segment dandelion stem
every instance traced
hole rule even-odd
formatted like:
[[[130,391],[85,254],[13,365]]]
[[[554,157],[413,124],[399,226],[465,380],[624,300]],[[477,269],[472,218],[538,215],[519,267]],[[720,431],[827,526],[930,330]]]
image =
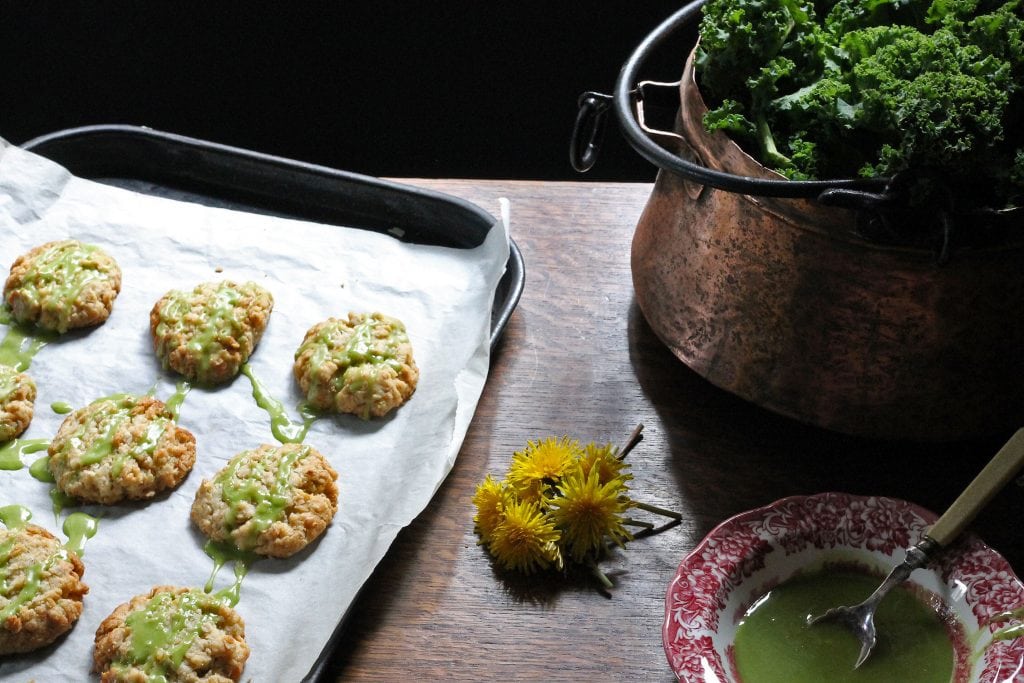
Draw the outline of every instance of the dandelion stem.
[[[671,511],[660,507],[634,500],[632,503],[634,507],[656,514],[678,520],[682,519],[681,513]]]
[[[630,518],[623,518],[622,523],[626,525],[641,527],[647,529],[653,529],[655,524],[648,522],[639,520],[635,520]]]
[[[591,563],[590,566],[592,573],[600,582],[605,589],[610,590],[614,587],[614,585],[595,563]]]
[[[639,423],[632,432],[617,456],[619,460],[623,460],[628,454],[643,438],[642,433],[644,427],[643,423]]]

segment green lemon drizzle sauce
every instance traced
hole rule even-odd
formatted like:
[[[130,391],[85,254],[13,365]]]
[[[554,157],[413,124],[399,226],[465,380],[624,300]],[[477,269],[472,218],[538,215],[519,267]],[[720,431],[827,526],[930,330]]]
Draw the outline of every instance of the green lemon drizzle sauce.
[[[33,358],[39,350],[45,346],[52,336],[41,332],[31,334],[12,326],[7,331],[3,339],[0,343],[0,365],[11,366],[19,372],[23,372],[29,368]]]
[[[20,505],[7,505],[0,508],[0,521],[9,529],[22,529],[31,519],[32,515],[30,510]]]
[[[240,550],[229,543],[208,540],[204,546],[204,551],[215,563],[209,579],[203,588],[206,593],[210,593],[213,589],[216,577],[224,565],[229,561],[234,561],[234,575],[235,579],[231,585],[213,594],[231,606],[236,606],[239,600],[241,584],[250,567],[259,557],[254,553]]]
[[[214,480],[221,488],[222,500],[229,505],[225,517],[225,529],[229,532],[235,528],[238,513],[243,503],[253,506],[252,525],[249,536],[241,550],[249,550],[256,537],[281,518],[289,500],[289,480],[295,463],[310,453],[308,446],[284,453],[279,461],[272,483],[269,487],[262,481],[265,470],[262,462],[258,460],[248,460],[249,470],[245,475],[238,474],[244,458],[253,451],[245,451],[235,456]]]
[[[855,635],[838,624],[826,623],[809,626],[806,618],[839,604],[855,604],[866,598],[877,586],[880,579],[852,570],[828,570],[788,580],[769,592],[751,607],[738,625],[734,641],[736,666],[742,683],[839,683],[854,682],[949,683],[952,678],[955,656],[948,625],[928,606],[908,590],[902,587],[892,591],[880,605],[875,618],[879,639],[868,660],[858,669],[853,669],[860,647]]]
[[[148,683],[166,683],[180,666],[192,644],[208,625],[215,624],[218,619],[219,599],[194,589],[180,594],[161,592],[152,597],[146,604],[129,614],[124,621],[130,634],[130,649],[126,656],[115,662],[112,669],[122,672],[133,667],[140,669],[146,675]]]
[[[0,401],[7,399],[15,390],[17,386],[15,378],[19,371],[14,367],[6,365],[0,365]]]
[[[179,381],[176,386],[175,392],[169,396],[165,404],[166,409],[175,421],[178,419],[181,407],[187,395],[191,389],[190,383],[183,381]]]
[[[32,477],[41,482],[48,483],[55,483],[55,479],[49,468],[49,456],[47,455],[35,460],[28,469]],[[59,523],[60,515],[64,508],[75,503],[74,499],[65,494],[54,486],[49,492],[55,522]]]
[[[204,326],[194,331],[185,330],[184,319],[192,309],[192,294],[177,290],[170,293],[168,303],[161,308],[160,320],[156,328],[156,336],[163,339],[170,333],[176,335],[189,335],[189,340],[186,347],[197,356],[199,363],[198,378],[203,382],[208,375],[212,358],[222,350],[221,338],[238,336],[241,326],[236,317],[237,313],[236,305],[242,297],[242,293],[224,281],[208,300],[203,309]],[[167,358],[167,348],[160,348],[160,357]],[[170,368],[165,361],[165,370]]]
[[[75,300],[89,283],[103,277],[98,262],[91,257],[97,250],[97,246],[71,241],[58,243],[36,257],[31,268],[24,275],[21,288],[22,294],[31,305],[38,305],[48,313],[57,313],[58,329],[63,332],[67,329],[72,309],[66,302]]]
[[[16,439],[0,446],[0,470],[17,470],[23,468],[22,456],[42,451],[47,449],[49,445],[49,440],[45,439]]]
[[[75,504],[76,500],[54,487],[49,492],[49,496],[51,500],[55,520],[59,520],[60,515],[64,508]]]
[[[61,527],[68,540],[64,546],[81,557],[84,553],[84,547],[86,540],[93,537],[98,530],[99,520],[96,518],[81,512],[75,512],[68,516]]]
[[[49,455],[36,459],[28,469],[32,477],[41,482],[48,483],[55,483],[55,479],[49,468]]]
[[[50,405],[52,411],[56,414],[66,414],[71,413],[73,409],[71,405],[65,402],[55,402]]]
[[[255,376],[250,365],[246,363],[241,366],[241,372],[250,380],[252,387],[252,394],[258,406],[268,413],[271,419],[271,431],[275,439],[281,443],[302,443],[317,415],[307,403],[301,403],[298,407],[302,420],[301,424],[292,422],[282,403],[268,393],[264,384]]]

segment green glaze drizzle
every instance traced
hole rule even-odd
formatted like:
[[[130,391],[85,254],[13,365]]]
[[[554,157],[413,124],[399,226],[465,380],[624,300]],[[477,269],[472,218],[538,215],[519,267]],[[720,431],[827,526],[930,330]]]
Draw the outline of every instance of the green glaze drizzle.
[[[204,551],[215,563],[209,579],[203,588],[206,593],[211,593],[217,576],[223,566],[229,561],[234,561],[234,580],[231,585],[212,594],[233,607],[237,604],[240,598],[241,584],[251,565],[259,558],[255,553],[239,550],[231,544],[209,540],[204,546]]]
[[[0,612],[0,622],[4,621],[16,613],[20,607],[37,595],[39,591],[39,581],[43,571],[52,563],[52,559],[44,563],[34,563],[27,568],[24,581],[20,589],[15,595],[10,595],[14,588],[9,582],[10,577],[5,574],[3,583],[0,589],[5,596],[9,597],[8,603]],[[6,566],[7,558],[3,558]]]
[[[244,506],[253,508],[251,534],[246,543],[254,543],[256,537],[281,518],[289,500],[289,481],[295,463],[310,453],[309,447],[302,447],[283,454],[280,459],[270,488],[263,483],[265,470],[262,462],[254,459],[244,460],[253,451],[245,451],[235,456],[213,481],[220,486],[222,500],[229,506],[225,518],[225,530],[234,530],[239,510]],[[238,471],[243,462],[248,462],[249,472],[243,477]],[[250,547],[240,547],[242,551]]]
[[[876,615],[878,640],[870,658],[858,669],[852,668],[861,646],[849,629],[833,623],[807,625],[807,615],[821,613],[833,605],[859,603],[877,587],[878,579],[868,574],[854,571],[830,570],[797,577],[779,585],[752,606],[738,625],[734,641],[737,672],[744,683],[869,683],[899,681],[903,683],[949,683],[953,675],[955,655],[948,627],[933,610],[910,591],[901,587],[891,592],[880,605]]]
[[[180,594],[162,592],[155,595],[145,605],[126,616],[125,623],[130,634],[130,649],[126,656],[114,663],[113,668],[121,671],[134,667],[140,669],[151,683],[166,683],[181,664],[195,639],[210,625],[217,621],[219,615],[210,608],[216,604],[217,599],[194,589]]]
[[[37,480],[46,483],[55,483],[55,479],[49,468],[49,455],[36,459],[29,468],[30,475]]]
[[[49,492],[49,496],[51,500],[52,508],[55,518],[58,521],[61,513],[66,507],[73,505],[77,502],[73,497],[69,496],[54,486]]]
[[[70,319],[71,308],[64,303],[75,300],[89,283],[104,276],[97,261],[91,257],[98,250],[96,246],[69,240],[57,243],[36,257],[31,268],[23,276],[20,292],[30,304],[39,306],[49,312],[58,312],[58,330],[65,331]]]
[[[75,512],[68,516],[63,524],[62,529],[68,540],[64,546],[81,557],[84,553],[84,547],[86,540],[93,537],[98,530],[99,520],[96,518],[81,512]]]
[[[252,387],[252,394],[258,406],[268,413],[271,419],[271,431],[275,439],[281,443],[301,443],[307,434],[310,427],[318,415],[307,403],[303,402],[298,407],[302,419],[302,423],[296,423],[291,420],[282,403],[269,394],[265,386],[255,375],[250,365],[246,363],[241,366],[241,372],[250,380]]]
[[[16,439],[0,446],[0,470],[17,470],[23,468],[22,456],[42,451],[47,449],[49,445],[49,440],[45,439]]]
[[[71,405],[65,402],[55,402],[50,405],[52,411],[57,414],[67,414],[72,412],[73,408]]]
[[[9,306],[4,302],[0,307],[0,324],[9,325],[13,323],[13,319],[11,310]]]
[[[0,521],[9,529],[22,529],[32,519],[32,513],[26,507],[14,504],[0,507]]]
[[[169,396],[165,404],[166,409],[175,421],[178,419],[181,407],[187,395],[191,389],[190,383],[183,381],[179,381],[176,386],[175,392]]]
[[[21,373],[29,368],[32,360],[39,350],[47,344],[52,336],[41,332],[27,333],[18,327],[10,326],[0,344],[0,365],[11,366]]]
[[[0,365],[0,401],[4,400],[11,396],[17,387],[17,383],[15,379],[19,371],[14,367],[6,365]]]

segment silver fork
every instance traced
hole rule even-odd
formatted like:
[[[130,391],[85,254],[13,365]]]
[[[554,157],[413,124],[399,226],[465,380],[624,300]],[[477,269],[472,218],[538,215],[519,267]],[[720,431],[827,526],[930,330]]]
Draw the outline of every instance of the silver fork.
[[[920,542],[906,550],[906,558],[902,563],[893,568],[878,588],[862,603],[852,606],[842,606],[831,608],[821,615],[808,617],[808,624],[813,625],[828,621],[836,622],[853,631],[862,645],[854,668],[861,666],[870,654],[877,640],[874,615],[879,603],[890,590],[907,579],[914,570],[921,567],[939,550],[957,538],[963,530],[990,501],[994,495],[1010,481],[1024,463],[1024,427],[1014,434],[927,532]]]

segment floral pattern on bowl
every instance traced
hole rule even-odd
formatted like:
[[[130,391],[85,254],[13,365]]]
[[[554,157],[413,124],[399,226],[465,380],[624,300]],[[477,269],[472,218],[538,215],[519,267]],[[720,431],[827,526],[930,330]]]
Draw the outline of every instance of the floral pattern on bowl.
[[[832,562],[857,563],[884,573],[904,558],[904,549],[919,541],[937,517],[934,513],[908,502],[892,498],[828,493],[789,497],[733,517],[716,527],[681,563],[666,595],[663,640],[668,661],[679,680],[689,683],[740,683],[732,659],[732,645],[736,626],[752,602],[791,576]],[[956,681],[967,683],[1009,683],[1024,680],[1024,638],[997,641],[992,635],[1007,625],[991,622],[992,616],[1024,605],[1024,586],[1004,558],[970,534],[914,574],[908,580],[937,597],[950,609],[968,637],[957,645]]]

